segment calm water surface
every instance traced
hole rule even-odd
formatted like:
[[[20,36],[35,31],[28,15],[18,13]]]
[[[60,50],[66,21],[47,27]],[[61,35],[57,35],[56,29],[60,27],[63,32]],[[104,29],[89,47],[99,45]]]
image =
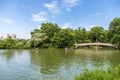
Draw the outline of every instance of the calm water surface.
[[[98,50],[97,52],[93,50],[82,49],[76,50],[64,51],[64,49],[41,49],[40,51],[30,50],[0,50],[0,80],[74,80],[74,78],[77,74],[78,75],[83,72],[84,69],[92,70],[95,69],[106,69],[109,67],[113,67],[119,64],[120,64],[120,51],[114,50]]]

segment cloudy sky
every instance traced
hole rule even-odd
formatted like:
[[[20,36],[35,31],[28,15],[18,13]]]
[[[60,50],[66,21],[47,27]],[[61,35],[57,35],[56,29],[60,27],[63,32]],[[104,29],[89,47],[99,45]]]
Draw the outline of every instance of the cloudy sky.
[[[15,34],[20,38],[30,38],[30,32],[36,28],[40,27],[41,23],[45,22],[49,22],[56,23],[61,27],[63,28],[68,27],[72,27],[70,28],[76,29],[79,27],[84,27],[88,30],[92,27],[96,25],[104,27],[104,29],[108,29],[109,24],[112,19],[116,17],[120,17],[120,0],[0,0],[0,36],[6,36],[7,33],[11,34]]]

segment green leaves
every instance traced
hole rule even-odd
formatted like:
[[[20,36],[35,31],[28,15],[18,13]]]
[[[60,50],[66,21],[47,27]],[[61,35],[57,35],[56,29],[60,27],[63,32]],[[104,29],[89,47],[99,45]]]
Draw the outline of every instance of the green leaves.
[[[5,41],[4,40],[0,40],[0,49],[4,49],[5,47]]]
[[[64,29],[62,30],[55,34],[55,35],[52,41],[54,42],[52,43],[53,45],[54,46],[58,48],[63,48],[72,46],[75,42],[74,33],[71,29]]]
[[[120,25],[120,18],[114,18],[111,22],[109,26],[109,29],[112,30],[116,27],[114,26],[116,26]]]
[[[31,38],[30,42],[31,40],[31,46],[34,47],[46,47],[44,48],[48,47],[46,48],[50,47],[61,48],[68,47],[72,46],[75,42],[75,35],[73,30],[71,29],[60,29],[57,24],[48,23],[44,23],[40,26],[42,27],[38,30],[36,29],[32,32],[31,33],[32,38]]]
[[[109,69],[105,71],[106,70],[98,70],[88,71],[84,71],[81,75],[77,76],[76,76],[74,80],[120,80],[120,65],[116,66],[116,67],[111,69],[110,67]]]
[[[105,42],[103,41],[102,40],[101,38],[104,38],[105,39],[104,33],[105,35],[105,33],[103,28],[99,26],[94,26],[96,27],[91,28],[90,33],[90,38],[92,42]]]
[[[76,30],[68,28],[69,29],[61,29],[57,24],[49,23],[42,23],[40,29],[34,29],[31,33],[31,38],[30,40],[26,40],[24,39],[23,41],[19,40],[12,39],[11,35],[10,37],[9,35],[8,38],[4,40],[0,40],[0,48],[47,48],[51,47],[60,48],[70,47],[74,45],[76,43],[84,43],[95,42],[112,43],[118,45],[117,47],[120,48],[120,18],[115,18],[114,20],[113,18],[113,22],[112,20],[109,27],[109,30],[104,30],[102,27],[98,26],[94,26],[90,31],[86,31],[86,29],[84,28],[80,28],[80,27],[77,29]]]
[[[109,38],[110,38],[110,42],[118,45],[119,49],[120,47],[120,18],[114,18],[111,22],[109,28],[110,32],[108,33],[111,34]]]

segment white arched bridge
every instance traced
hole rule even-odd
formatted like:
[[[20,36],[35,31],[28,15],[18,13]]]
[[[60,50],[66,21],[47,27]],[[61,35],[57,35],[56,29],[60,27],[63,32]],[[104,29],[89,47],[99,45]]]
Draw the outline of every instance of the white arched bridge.
[[[106,46],[110,47],[117,48],[117,46],[113,44],[107,43],[101,43],[97,42],[95,43],[87,43],[75,44],[75,48],[77,48],[85,46]]]

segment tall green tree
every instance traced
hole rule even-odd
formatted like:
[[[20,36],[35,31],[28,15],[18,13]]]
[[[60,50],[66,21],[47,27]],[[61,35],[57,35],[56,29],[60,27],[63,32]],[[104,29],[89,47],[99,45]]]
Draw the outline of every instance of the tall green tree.
[[[91,28],[90,33],[89,35],[92,42],[105,42],[105,36],[104,29],[103,28],[99,26],[94,26],[96,27]]]
[[[49,37],[45,34],[47,33],[42,33],[40,29],[35,29],[35,30],[31,32],[31,39],[27,42],[29,42],[31,47],[33,48],[37,48],[42,47],[43,43],[47,42],[48,38]]]
[[[43,23],[41,26],[41,33],[45,33],[48,37],[47,43],[51,43],[51,39],[53,38],[54,34],[60,31],[60,29],[58,25],[57,24],[49,23]]]
[[[8,36],[6,40],[5,38],[5,48],[8,49],[15,48],[16,42],[16,40],[14,38],[13,40],[11,36],[9,36],[9,38]]]
[[[53,46],[57,48],[61,48],[70,47],[75,43],[75,36],[73,30],[69,29],[63,29],[61,30],[57,33],[55,35],[52,41],[53,42]]]
[[[120,24],[120,18],[116,17],[118,18],[114,18],[109,25],[109,30],[113,30],[117,27],[115,26],[119,26]]]
[[[40,29],[35,29],[35,30],[31,32],[31,40],[29,41],[31,44],[30,43],[31,47],[39,48],[37,47],[46,47],[47,48],[51,46],[52,44],[52,39],[56,33],[57,33],[61,30],[60,29],[57,24],[49,23],[42,23]]]
[[[5,47],[5,41],[4,40],[0,40],[0,49],[4,49]]]
[[[120,49],[120,18],[114,18],[111,22],[109,26],[109,31],[110,37],[109,35],[110,42],[119,46]]]
[[[26,39],[18,39],[20,40],[16,40],[16,42],[15,47],[19,49],[29,48],[28,47],[28,45],[26,45],[27,41]],[[30,49],[30,46],[29,47]]]
[[[90,42],[90,40],[88,38],[88,33],[85,28],[81,28],[83,29],[79,29],[74,31],[75,33],[75,37],[76,43],[83,43]]]

